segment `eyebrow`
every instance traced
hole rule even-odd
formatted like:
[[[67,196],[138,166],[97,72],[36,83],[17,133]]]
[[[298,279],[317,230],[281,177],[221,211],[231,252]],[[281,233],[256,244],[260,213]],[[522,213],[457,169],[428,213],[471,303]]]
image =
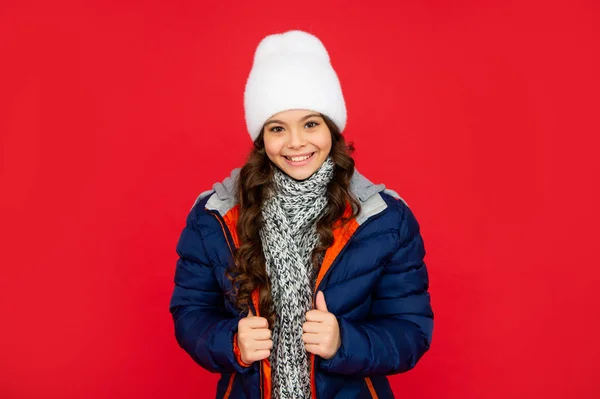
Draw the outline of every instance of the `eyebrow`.
[[[321,117],[321,115],[317,113],[313,113],[305,116],[300,119],[300,121],[303,121],[309,118],[314,116],[319,117]],[[286,125],[286,123],[282,121],[278,120],[271,120],[267,122],[266,121],[265,126],[269,124],[276,123]]]

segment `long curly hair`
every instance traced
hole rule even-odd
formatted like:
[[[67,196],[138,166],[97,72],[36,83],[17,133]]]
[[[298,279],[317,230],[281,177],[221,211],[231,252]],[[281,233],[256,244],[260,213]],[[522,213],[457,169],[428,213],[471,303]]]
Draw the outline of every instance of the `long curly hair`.
[[[237,183],[236,198],[239,205],[239,217],[237,223],[237,229],[240,245],[234,253],[234,263],[227,273],[234,287],[231,293],[236,307],[242,312],[249,308],[252,292],[259,286],[259,314],[268,320],[271,329],[275,319],[269,279],[267,275],[265,264],[266,263],[259,232],[263,225],[262,212],[263,201],[272,186],[272,179],[275,166],[267,156],[264,144],[264,129],[254,142],[254,146],[245,164],[241,169]],[[333,177],[327,188],[328,203],[323,214],[317,222],[317,231],[320,239],[312,254],[313,267],[319,267],[318,261],[333,242],[333,225],[337,222],[346,223],[360,212],[360,203],[350,192],[350,181],[355,169],[355,163],[352,155],[354,148],[352,143],[347,143],[337,127],[327,116],[321,115],[330,131],[332,139],[331,157],[335,164]],[[344,217],[348,205],[352,210],[351,215]]]

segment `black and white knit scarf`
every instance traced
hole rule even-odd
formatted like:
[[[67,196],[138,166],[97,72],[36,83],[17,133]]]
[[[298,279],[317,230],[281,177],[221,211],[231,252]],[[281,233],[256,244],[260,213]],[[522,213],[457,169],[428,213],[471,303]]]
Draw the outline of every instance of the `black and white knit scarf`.
[[[265,202],[262,209],[262,214],[264,222],[260,232],[263,250],[266,260],[266,270],[271,282],[271,290],[276,317],[272,333],[273,347],[270,358],[272,374],[272,399],[311,399],[309,359],[302,340],[302,326],[305,321],[305,315],[312,307],[313,290],[317,272],[311,261],[312,251],[318,243],[319,238],[316,228],[316,223],[327,205],[327,186],[333,176],[334,164],[329,156],[318,170],[306,180],[296,181],[277,168],[274,174],[274,192]]]

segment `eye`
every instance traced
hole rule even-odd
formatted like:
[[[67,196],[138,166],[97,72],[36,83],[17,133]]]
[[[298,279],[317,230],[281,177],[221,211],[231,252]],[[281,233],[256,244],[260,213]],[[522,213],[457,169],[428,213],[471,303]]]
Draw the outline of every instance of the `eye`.
[[[284,129],[280,126],[276,126],[272,128],[269,130],[272,132],[280,132]],[[275,130],[277,129],[283,129],[281,130]]]
[[[304,126],[306,126],[310,128],[314,127],[319,125],[320,124],[314,121],[309,121],[311,122],[306,122],[308,123]]]

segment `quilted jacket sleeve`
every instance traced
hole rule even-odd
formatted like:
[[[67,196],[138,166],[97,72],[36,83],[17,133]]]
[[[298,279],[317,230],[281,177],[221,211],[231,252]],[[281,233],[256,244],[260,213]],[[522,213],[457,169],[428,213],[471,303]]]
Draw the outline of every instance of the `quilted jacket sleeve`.
[[[397,247],[385,269],[372,295],[371,313],[369,319],[362,321],[354,321],[338,318],[341,337],[341,346],[333,358],[321,361],[320,369],[339,374],[358,376],[386,375],[404,372],[410,370],[430,347],[433,328],[433,316],[428,291],[428,273],[424,262],[425,250],[418,223],[408,207],[401,206],[402,220],[400,224]]]
[[[211,261],[207,255],[204,235],[214,237],[222,231],[199,223],[197,216],[198,208],[203,209],[201,204],[192,208],[177,245],[178,259],[174,278],[175,285],[170,304],[170,308],[173,318],[177,342],[199,365],[211,372],[226,373],[237,372],[244,373],[251,369],[239,365],[233,350],[233,342],[237,329],[239,318],[226,313],[224,309],[224,295],[215,275]]]

